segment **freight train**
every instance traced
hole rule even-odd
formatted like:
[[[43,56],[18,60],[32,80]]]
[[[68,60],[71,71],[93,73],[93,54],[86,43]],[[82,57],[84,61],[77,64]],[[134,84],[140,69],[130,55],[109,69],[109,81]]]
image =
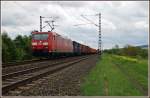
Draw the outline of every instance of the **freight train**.
[[[34,31],[30,34],[32,34],[32,51],[34,56],[46,56],[53,57],[66,56],[81,55],[92,54],[97,53],[97,50],[89,47],[89,46],[84,45],[79,43],[75,41],[73,41],[67,38],[65,38],[58,34],[54,32],[49,31],[47,32],[42,32]]]

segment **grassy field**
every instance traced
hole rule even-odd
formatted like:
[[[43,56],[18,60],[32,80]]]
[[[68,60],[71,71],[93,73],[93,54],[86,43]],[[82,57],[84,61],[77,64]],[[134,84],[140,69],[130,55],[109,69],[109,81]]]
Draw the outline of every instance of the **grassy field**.
[[[103,54],[102,59],[97,63],[96,67],[92,69],[92,70],[89,74],[84,80],[84,81],[81,85],[81,89],[82,95],[93,96],[140,96],[147,95],[148,91],[148,63],[147,61],[149,60],[142,59],[144,60],[139,60],[139,59],[122,56],[113,55],[107,54]]]

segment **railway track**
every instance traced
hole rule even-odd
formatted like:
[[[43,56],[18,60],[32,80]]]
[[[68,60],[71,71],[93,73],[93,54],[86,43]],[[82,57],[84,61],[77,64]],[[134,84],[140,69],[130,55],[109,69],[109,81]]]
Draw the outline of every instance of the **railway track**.
[[[19,65],[15,64],[7,67],[2,68],[2,73],[3,75],[8,74],[10,73],[19,71],[28,69],[42,66],[47,65],[47,63],[52,63],[50,64],[54,63],[68,60],[69,58],[69,60],[74,58],[78,58],[76,57],[68,57],[67,58],[63,58],[53,59],[45,60],[44,62],[42,59],[39,63],[39,61],[35,62],[35,61],[30,63],[28,62],[29,63],[25,64],[24,63]]]
[[[56,72],[67,67],[75,64],[79,62],[88,58],[89,57],[81,57],[77,58],[74,58],[67,61],[63,61],[50,64],[48,64],[43,66],[37,67],[33,67],[29,69],[19,71],[6,74],[3,74],[2,77],[2,94],[8,93],[10,91],[18,87],[29,83],[33,81],[34,80],[38,79],[49,74],[55,73]]]
[[[35,59],[22,61],[17,61],[5,63],[2,63],[2,68],[5,68],[15,66],[26,64],[34,63],[35,62],[39,62],[47,60],[51,60],[47,58],[41,58],[39,59]]]
[[[44,58],[34,59],[22,61],[17,61],[5,63],[2,63],[2,68],[5,68],[17,66],[25,64],[28,64],[35,63],[43,61],[43,62],[46,61],[52,61],[53,60],[64,59],[68,57],[60,57],[58,58]]]
[[[3,68],[2,73],[4,74],[2,76],[3,80],[6,78],[17,75],[21,74],[25,74],[25,73],[33,71],[37,71],[41,69],[45,68],[59,64],[70,61],[71,60],[77,59],[77,57],[71,57],[69,58],[61,59],[50,61],[45,62],[41,62],[30,64],[23,65],[25,64],[18,66],[14,66],[6,68]]]

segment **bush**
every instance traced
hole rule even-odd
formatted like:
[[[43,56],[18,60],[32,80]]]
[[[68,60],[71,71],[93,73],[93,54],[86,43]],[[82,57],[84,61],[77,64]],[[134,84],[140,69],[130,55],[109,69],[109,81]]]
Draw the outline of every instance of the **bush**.
[[[2,62],[18,61],[20,61],[30,59],[32,58],[31,47],[31,36],[23,36],[19,35],[13,40],[10,38],[9,37],[6,32],[3,32],[2,35]]]
[[[103,51],[106,53],[109,53],[114,54],[127,56],[139,58],[148,58],[148,50],[146,49],[142,49],[142,48],[129,45],[127,45],[123,48],[121,48],[115,47],[113,48],[108,50],[108,49]]]

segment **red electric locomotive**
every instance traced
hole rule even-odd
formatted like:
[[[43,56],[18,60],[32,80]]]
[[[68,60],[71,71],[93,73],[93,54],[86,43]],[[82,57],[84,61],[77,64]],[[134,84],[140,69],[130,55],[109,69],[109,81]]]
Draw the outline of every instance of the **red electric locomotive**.
[[[73,45],[71,40],[66,38],[64,38],[58,34],[54,32],[41,32],[36,31],[32,32],[32,47],[33,55],[38,56],[45,55],[50,56],[48,55],[53,56],[69,55],[73,54]]]

